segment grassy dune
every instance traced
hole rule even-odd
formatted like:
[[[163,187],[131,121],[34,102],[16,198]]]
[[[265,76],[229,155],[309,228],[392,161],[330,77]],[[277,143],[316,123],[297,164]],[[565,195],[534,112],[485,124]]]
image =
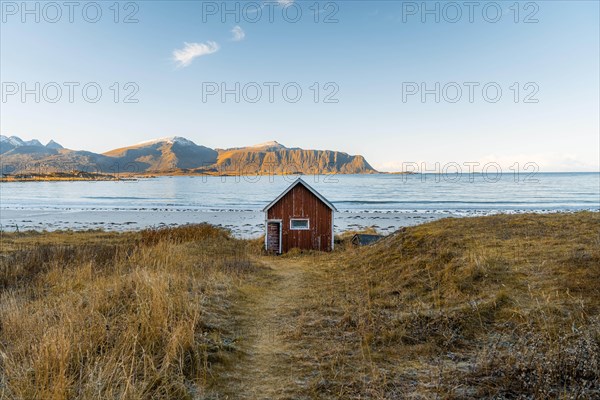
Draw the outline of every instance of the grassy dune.
[[[294,336],[299,340],[299,347],[311,347],[308,360],[320,376],[312,381],[311,391],[323,398],[400,398],[406,396],[433,398],[513,398],[521,396],[540,398],[600,398],[600,214],[580,213],[572,215],[531,215],[457,219],[447,219],[402,230],[372,246],[355,250],[351,247],[330,256],[316,256],[314,263],[320,266],[320,274],[315,275],[315,290],[297,313],[303,316]]]
[[[596,213],[504,216],[444,220],[404,229],[369,247],[353,248],[344,234],[333,253],[295,252],[279,257],[261,255],[260,241],[234,240],[224,231],[204,225],[133,233],[84,232],[3,234],[0,252],[0,399],[158,399],[277,398],[281,399],[494,398],[600,398],[600,215]]]
[[[226,232],[207,226],[128,234],[86,233],[12,234],[3,236],[0,264],[0,398],[13,399],[112,399],[189,398],[195,393],[202,393],[208,379],[211,365],[227,347],[226,334],[231,319],[227,312],[230,297],[242,276],[252,269],[243,242],[232,240]]]

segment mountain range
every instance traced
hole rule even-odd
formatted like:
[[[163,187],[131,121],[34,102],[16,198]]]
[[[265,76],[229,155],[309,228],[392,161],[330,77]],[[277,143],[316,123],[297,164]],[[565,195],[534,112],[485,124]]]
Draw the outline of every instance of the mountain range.
[[[378,172],[360,155],[350,155],[343,152],[328,150],[307,150],[299,148],[289,148],[275,141],[250,146],[225,149],[212,149],[195,143],[188,139],[176,136],[157,139],[109,151],[101,154],[88,151],[67,149],[52,140],[45,145],[35,139],[27,141],[15,136],[0,136],[0,155],[3,175],[8,175],[34,172],[39,173],[46,173],[80,171],[110,174],[121,173],[135,175],[174,175],[197,174],[231,175],[278,174],[365,174]]]

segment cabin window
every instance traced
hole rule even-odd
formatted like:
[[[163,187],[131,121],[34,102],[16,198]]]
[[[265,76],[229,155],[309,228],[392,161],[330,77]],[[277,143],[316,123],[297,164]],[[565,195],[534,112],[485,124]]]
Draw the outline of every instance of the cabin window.
[[[308,230],[309,228],[309,219],[291,219],[290,222],[290,229],[293,230]]]

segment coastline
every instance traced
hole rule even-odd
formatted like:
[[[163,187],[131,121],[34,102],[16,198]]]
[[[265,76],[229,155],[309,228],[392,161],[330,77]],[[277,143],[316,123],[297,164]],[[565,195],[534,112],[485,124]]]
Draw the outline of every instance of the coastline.
[[[71,208],[39,209],[25,209],[1,208],[0,231],[9,232],[38,231],[36,232],[101,230],[115,232],[131,232],[151,228],[174,227],[206,223],[229,230],[235,238],[252,239],[262,236],[264,232],[264,213],[257,210],[232,210],[210,211],[186,209],[168,209],[153,207],[153,208],[133,210],[121,209],[77,209]],[[334,230],[337,235],[345,232],[372,229],[383,235],[391,234],[399,229],[447,218],[468,218],[504,214],[568,214],[580,212],[600,212],[594,209],[576,210],[445,210],[385,211],[370,210],[356,211],[341,211],[335,214]]]
[[[152,179],[162,177],[200,177],[204,176],[217,177],[235,177],[278,176],[299,176],[313,175],[313,172],[304,172],[284,174],[274,173],[266,171],[261,171],[255,174],[242,174],[234,172],[228,173],[208,170],[198,171],[179,170],[175,171],[137,174],[120,173],[115,175],[103,174],[95,174],[80,172],[75,173],[33,174],[24,173],[16,175],[8,175],[0,176],[0,183],[21,182],[56,182],[79,181],[133,181],[141,179]],[[351,175],[417,175],[417,172],[401,172],[370,171],[358,173],[333,173],[317,174],[322,176]]]
[[[120,182],[111,180],[82,182],[78,180],[56,181],[45,183],[14,182],[2,184],[2,202],[0,206],[0,229],[5,231],[28,230],[45,231],[102,229],[112,231],[133,231],[146,228],[203,223],[207,223],[231,230],[234,236],[241,238],[259,237],[264,229],[264,215],[260,210],[295,180],[296,176],[261,177],[173,177],[149,176],[133,178],[121,176]],[[390,174],[368,175],[349,175],[310,177],[310,183],[327,196],[340,210],[335,216],[335,233],[373,228],[385,235],[401,228],[449,217],[455,218],[499,214],[549,213],[570,212],[579,210],[596,211],[600,209],[600,195],[597,191],[600,175],[593,174],[540,174],[538,183],[516,182],[510,174],[497,183],[490,183],[479,177],[473,182],[452,183],[438,180],[432,175],[396,176]],[[557,199],[555,194],[567,187],[571,191]]]
[[[115,175],[103,174],[90,174],[81,172],[76,174],[65,173],[45,174],[34,174],[0,175],[0,183],[31,182],[60,182],[113,181],[117,182],[122,181],[134,181],[160,178],[165,177],[220,177],[224,178],[229,177],[245,178],[266,177],[294,177],[311,176],[316,175],[312,172],[306,172],[283,174],[264,171],[253,174],[242,174],[235,172],[225,173],[217,171],[189,171],[179,170],[177,171],[135,174],[121,173]],[[385,171],[367,171],[369,172],[349,173],[331,173],[315,174],[318,176],[374,176],[378,175],[387,176],[414,176],[418,175],[427,176],[436,176],[441,177],[445,174],[434,172],[417,172],[407,171],[403,172]],[[543,172],[549,174],[600,174],[600,171],[563,171],[561,172]],[[476,176],[483,176],[484,174],[480,172],[473,172],[469,174]],[[507,172],[506,175],[512,175]]]
[[[56,172],[58,173],[44,174],[35,173],[27,174],[28,173],[21,174],[0,176],[0,183],[25,182],[64,182],[75,181],[79,182],[84,181],[134,181],[138,178],[126,176],[122,177],[117,175],[85,173],[85,172],[68,173]]]

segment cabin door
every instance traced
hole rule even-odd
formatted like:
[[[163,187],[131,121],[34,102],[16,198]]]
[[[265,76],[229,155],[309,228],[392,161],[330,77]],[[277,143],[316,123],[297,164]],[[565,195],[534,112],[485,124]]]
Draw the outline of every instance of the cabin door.
[[[267,252],[281,254],[281,228],[282,224],[281,221],[267,221],[266,248]]]

